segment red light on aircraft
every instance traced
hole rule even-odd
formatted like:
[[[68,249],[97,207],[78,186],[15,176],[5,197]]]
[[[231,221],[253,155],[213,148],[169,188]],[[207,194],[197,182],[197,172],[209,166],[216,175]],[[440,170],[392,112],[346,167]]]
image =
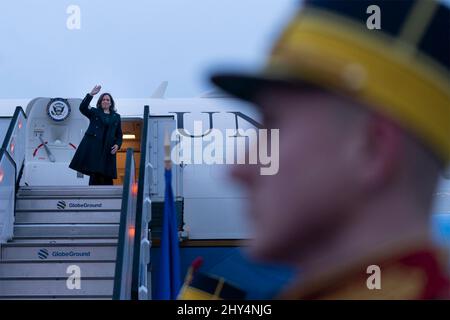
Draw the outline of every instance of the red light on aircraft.
[[[128,230],[129,236],[130,238],[134,238],[135,234],[135,228],[136,227],[133,226],[129,227],[129,232]]]
[[[133,196],[136,196],[138,191],[138,185],[136,181],[134,184],[133,182],[132,188],[132,192]]]
[[[0,167],[0,183],[3,181],[4,177],[4,173],[2,169]]]
[[[10,148],[11,154],[14,154],[15,146],[14,140],[12,143],[11,141]]]
[[[22,127],[22,120],[19,120],[18,126],[20,130]]]

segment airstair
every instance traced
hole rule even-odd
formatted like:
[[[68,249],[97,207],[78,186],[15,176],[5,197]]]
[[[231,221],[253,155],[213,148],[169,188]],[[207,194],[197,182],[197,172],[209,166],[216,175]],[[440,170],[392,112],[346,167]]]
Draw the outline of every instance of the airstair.
[[[150,241],[151,203],[150,194],[156,199],[161,197],[163,169],[151,163],[162,159],[163,142],[157,138],[163,130],[159,123],[165,119],[156,118],[149,125],[149,107],[145,105],[140,152],[140,171],[136,170],[135,158],[133,149],[127,148],[125,174],[123,186],[89,186],[75,183],[67,185],[67,177],[72,174],[73,179],[78,179],[76,172],[69,172],[68,163],[56,161],[68,156],[65,150],[74,146],[69,143],[65,145],[61,137],[69,137],[68,130],[75,130],[68,124],[53,123],[43,111],[48,102],[42,97],[31,102],[35,108],[25,114],[21,107],[17,107],[0,149],[0,299],[101,299],[140,300],[151,299],[151,283],[148,273],[150,262]],[[52,139],[52,134],[57,136],[58,143],[44,148],[49,158],[35,159],[36,151],[29,147],[31,141]],[[76,126],[77,105],[80,101],[73,100],[72,121]],[[175,128],[173,117],[168,121]]]
[[[122,192],[122,186],[98,186],[92,187],[73,186],[62,189],[58,187],[23,187],[19,189],[16,202],[16,215],[13,240],[0,248],[0,298],[7,299],[111,299],[113,294],[114,275],[119,228]],[[72,284],[71,274],[77,269],[81,278],[79,288]]]

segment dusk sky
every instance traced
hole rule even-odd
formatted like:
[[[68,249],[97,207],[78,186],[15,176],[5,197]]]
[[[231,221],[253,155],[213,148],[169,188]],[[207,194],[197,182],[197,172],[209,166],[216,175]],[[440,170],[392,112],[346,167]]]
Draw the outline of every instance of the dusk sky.
[[[212,89],[208,77],[213,70],[222,69],[231,66],[235,69],[243,66],[258,67],[263,63],[273,41],[291,16],[297,12],[302,0],[115,0],[16,0],[0,2],[0,99],[15,98],[33,98],[39,96],[81,97],[97,83],[101,84],[118,98],[148,98],[162,81],[169,81],[167,96],[177,98],[198,96]]]
[[[167,97],[194,97],[212,89],[207,79],[211,71],[226,66],[258,66],[263,62],[273,40],[298,6],[298,0],[151,0],[116,1],[102,0],[17,0],[0,2],[0,37],[2,44],[0,48],[0,99],[13,98],[33,98],[39,96],[81,97],[97,83],[101,84],[118,98],[148,98],[161,81],[169,81]]]

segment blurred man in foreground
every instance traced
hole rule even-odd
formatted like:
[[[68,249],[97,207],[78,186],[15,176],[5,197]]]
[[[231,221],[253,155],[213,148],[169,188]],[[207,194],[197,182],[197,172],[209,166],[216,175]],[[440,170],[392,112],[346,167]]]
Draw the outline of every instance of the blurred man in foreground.
[[[241,165],[234,170],[234,176],[248,187],[256,235],[249,252],[257,259],[290,263],[303,271],[300,281],[291,285],[281,297],[288,299],[429,299],[450,298],[447,261],[430,241],[429,218],[435,188],[442,171],[450,161],[450,75],[449,8],[435,1],[326,1],[313,0],[305,2],[301,11],[288,26],[275,45],[265,70],[258,75],[220,74],[213,77],[213,83],[239,98],[253,102],[261,108],[266,128],[280,128],[280,171],[274,176],[260,176],[257,166]]]

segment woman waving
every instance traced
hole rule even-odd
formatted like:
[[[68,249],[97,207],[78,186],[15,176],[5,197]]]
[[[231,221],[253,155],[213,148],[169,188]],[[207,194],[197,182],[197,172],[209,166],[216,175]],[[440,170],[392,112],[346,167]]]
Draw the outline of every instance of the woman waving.
[[[90,176],[89,185],[113,185],[113,179],[117,178],[116,155],[122,144],[122,139],[121,120],[120,116],[116,111],[114,100],[110,93],[104,93],[100,95],[95,108],[89,108],[89,105],[95,95],[100,92],[101,86],[97,85],[85,97],[80,105],[80,112],[90,120],[89,126],[82,140],[79,145],[69,166],[72,169]]]

